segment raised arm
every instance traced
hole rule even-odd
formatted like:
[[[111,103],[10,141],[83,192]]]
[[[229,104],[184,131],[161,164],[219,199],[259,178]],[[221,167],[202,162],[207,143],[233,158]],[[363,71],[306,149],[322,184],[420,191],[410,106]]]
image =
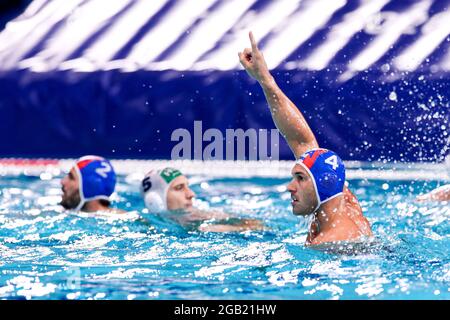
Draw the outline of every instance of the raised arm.
[[[300,111],[294,104],[282,91],[277,85],[274,79],[270,73],[263,55],[259,49],[251,31],[249,34],[251,44],[251,48],[245,48],[243,52],[238,53],[240,61],[247,72],[251,77],[258,81],[262,88],[269,106],[274,123],[289,145],[295,156],[297,158],[302,154],[310,149],[318,147],[316,139],[308,124]]]

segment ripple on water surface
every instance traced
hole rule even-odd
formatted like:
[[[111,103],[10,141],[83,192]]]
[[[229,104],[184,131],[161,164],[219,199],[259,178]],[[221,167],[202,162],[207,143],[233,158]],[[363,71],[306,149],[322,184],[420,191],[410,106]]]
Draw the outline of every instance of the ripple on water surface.
[[[288,179],[205,179],[197,177],[192,187],[198,196],[195,204],[204,208],[220,209],[241,216],[263,220],[270,230],[232,234],[202,233],[185,229],[164,218],[145,215],[146,221],[138,217],[146,212],[140,199],[139,192],[132,179],[119,176],[117,193],[112,204],[131,213],[121,217],[75,213],[62,210],[58,205],[60,188],[58,179],[19,177],[2,177],[0,196],[0,298],[55,299],[406,299],[450,299],[449,223],[450,209],[447,203],[418,203],[413,201],[416,195],[437,186],[437,182],[350,180],[350,186],[358,197],[365,214],[371,222],[376,238],[370,249],[356,254],[338,254],[334,252],[325,252],[304,247],[308,222],[291,214],[289,197],[285,187]]]

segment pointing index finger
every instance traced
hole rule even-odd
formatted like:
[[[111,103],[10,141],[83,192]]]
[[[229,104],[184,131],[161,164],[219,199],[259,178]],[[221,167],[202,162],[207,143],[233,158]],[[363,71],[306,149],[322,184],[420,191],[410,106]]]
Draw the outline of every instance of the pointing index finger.
[[[255,40],[252,32],[250,30],[249,35],[249,36],[252,48],[252,51],[257,51],[258,49],[257,44]]]

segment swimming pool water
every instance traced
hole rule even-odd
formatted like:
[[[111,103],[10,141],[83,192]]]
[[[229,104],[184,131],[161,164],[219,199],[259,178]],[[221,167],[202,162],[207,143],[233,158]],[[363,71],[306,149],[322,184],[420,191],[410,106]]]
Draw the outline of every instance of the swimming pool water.
[[[289,194],[284,190],[288,179],[253,178],[249,179],[210,179],[201,176],[193,177],[192,189],[197,193],[196,204],[203,208],[217,208],[239,216],[261,219],[271,230],[228,234],[204,233],[185,229],[169,220],[146,213],[138,192],[138,181],[126,176],[119,176],[113,205],[133,213],[120,217],[85,214],[64,211],[58,205],[61,196],[59,177],[20,176],[0,176],[0,298],[5,299],[450,299],[449,220],[450,208],[447,203],[415,203],[414,197],[439,185],[438,181],[407,181],[349,180],[350,187],[358,197],[365,213],[371,223],[378,242],[368,253],[352,254],[331,254],[307,248],[303,245],[306,236],[307,220],[292,215]],[[139,219],[137,215],[144,215],[146,220]]]

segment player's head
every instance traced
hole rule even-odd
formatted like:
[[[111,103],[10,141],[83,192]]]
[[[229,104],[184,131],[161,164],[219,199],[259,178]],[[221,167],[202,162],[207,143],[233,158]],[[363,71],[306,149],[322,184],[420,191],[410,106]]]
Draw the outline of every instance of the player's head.
[[[81,210],[86,202],[96,200],[103,201],[109,204],[109,198],[114,191],[116,180],[116,176],[113,168],[110,162],[102,157],[94,156],[86,156],[79,159],[71,169],[69,173],[61,180],[63,194],[61,204],[64,208],[69,209]]]
[[[288,190],[291,194],[292,200],[293,213],[297,215],[307,215],[313,213],[324,203],[342,194],[345,181],[345,167],[341,159],[332,151],[325,149],[314,149],[304,153],[300,156],[292,170],[293,179],[288,186]]]
[[[188,179],[179,170],[172,168],[165,168],[158,170],[152,170],[146,174],[141,183],[141,194],[144,200],[146,207],[152,212],[160,212],[168,210],[188,210],[192,208],[192,201],[195,196],[194,192],[190,189]]]

